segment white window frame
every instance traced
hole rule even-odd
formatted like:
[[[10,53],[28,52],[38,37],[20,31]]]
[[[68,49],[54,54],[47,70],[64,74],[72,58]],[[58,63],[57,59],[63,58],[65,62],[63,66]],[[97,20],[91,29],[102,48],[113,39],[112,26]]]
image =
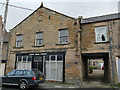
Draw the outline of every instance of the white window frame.
[[[95,29],[95,33],[96,39],[95,37],[96,41],[97,42],[107,42],[107,32],[105,24],[104,26],[96,26]]]
[[[59,42],[57,43],[62,44],[67,44],[68,42],[68,29],[60,29],[59,32]],[[62,31],[66,32],[65,35],[62,35],[61,31],[62,33]],[[64,42],[60,40],[62,39],[60,38],[64,38],[65,40]],[[65,38],[66,38],[67,39],[65,39]]]
[[[22,43],[23,35],[21,34],[19,35],[17,35],[16,38],[16,47],[22,47]]]
[[[42,46],[43,44],[43,32],[37,32],[36,35],[35,42],[35,46]],[[38,43],[41,42],[41,44]],[[39,38],[38,36],[39,34]]]

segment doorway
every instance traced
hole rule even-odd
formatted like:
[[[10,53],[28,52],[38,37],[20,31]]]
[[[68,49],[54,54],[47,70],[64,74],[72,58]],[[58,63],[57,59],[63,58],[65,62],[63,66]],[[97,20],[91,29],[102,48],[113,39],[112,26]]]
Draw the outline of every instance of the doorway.
[[[46,60],[46,80],[60,81],[63,81],[63,55],[62,54],[60,55],[50,55],[46,56],[48,57]]]
[[[83,80],[86,81],[95,81],[106,82],[110,82],[110,71],[109,58],[109,54],[107,53],[83,53],[82,56],[82,60],[83,70],[82,68],[83,76]],[[90,72],[91,70],[92,68],[92,72]]]

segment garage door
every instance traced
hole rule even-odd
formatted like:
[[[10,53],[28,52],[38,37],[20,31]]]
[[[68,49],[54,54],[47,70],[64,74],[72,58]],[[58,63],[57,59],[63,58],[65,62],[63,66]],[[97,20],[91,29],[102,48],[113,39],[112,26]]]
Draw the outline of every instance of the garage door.
[[[49,55],[48,57],[50,58],[46,59],[46,80],[50,80],[61,81],[63,80],[63,55]]]

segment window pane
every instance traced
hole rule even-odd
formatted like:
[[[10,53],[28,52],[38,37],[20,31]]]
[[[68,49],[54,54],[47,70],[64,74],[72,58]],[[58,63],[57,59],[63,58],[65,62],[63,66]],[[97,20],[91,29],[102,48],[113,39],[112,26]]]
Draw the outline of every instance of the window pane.
[[[68,41],[68,37],[61,37],[60,39],[60,43],[67,43]]]
[[[49,55],[46,55],[45,59],[46,57],[46,61],[49,61]]]
[[[60,37],[63,36],[68,36],[68,30],[60,30]]]
[[[42,45],[43,39],[43,33],[36,33],[36,38],[35,45],[40,46],[38,45]]]
[[[22,41],[18,41],[17,44],[17,46],[22,46]]]
[[[27,56],[23,56],[23,61],[26,62],[27,60]]]
[[[28,61],[32,61],[32,56],[28,56]]]
[[[34,59],[35,62],[42,62],[42,56],[35,56]]]
[[[43,33],[36,33],[36,39],[42,39],[43,37]]]
[[[63,60],[63,55],[57,55],[57,61],[59,61]]]
[[[42,40],[36,40],[36,45],[42,45]]]
[[[22,40],[22,35],[18,35],[16,39],[18,41]]]
[[[22,46],[22,35],[18,35],[16,38],[16,47],[18,47]]]
[[[22,60],[22,57],[21,56],[17,56],[17,60],[20,61]]]
[[[101,26],[99,27],[95,27],[96,40],[96,42],[103,42],[107,41],[106,26]]]
[[[67,29],[65,30],[60,30],[59,33],[59,43],[67,43],[68,41],[68,30]]]
[[[9,76],[15,75],[14,74],[15,70],[12,71],[6,74]]]
[[[29,71],[24,71],[24,75],[27,76],[31,76],[33,74]]]
[[[16,70],[15,75],[23,75],[23,71],[19,71],[21,70],[17,71]]]
[[[22,40],[22,35],[21,35],[17,37],[20,39],[18,40]]]
[[[66,31],[62,30],[60,32],[60,38],[62,36],[66,36],[65,32]]]
[[[51,61],[55,61],[55,56],[51,56]]]

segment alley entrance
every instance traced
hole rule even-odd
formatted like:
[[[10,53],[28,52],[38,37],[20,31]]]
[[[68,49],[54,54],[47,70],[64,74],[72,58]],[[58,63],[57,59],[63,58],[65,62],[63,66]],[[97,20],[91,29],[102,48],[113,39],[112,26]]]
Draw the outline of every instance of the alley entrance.
[[[109,60],[109,54],[107,53],[83,53],[82,55],[83,69],[82,68],[83,72],[82,70],[83,74],[83,81],[85,81],[92,82],[93,80],[93,82],[96,81],[103,83],[108,82],[110,82],[110,75]]]

